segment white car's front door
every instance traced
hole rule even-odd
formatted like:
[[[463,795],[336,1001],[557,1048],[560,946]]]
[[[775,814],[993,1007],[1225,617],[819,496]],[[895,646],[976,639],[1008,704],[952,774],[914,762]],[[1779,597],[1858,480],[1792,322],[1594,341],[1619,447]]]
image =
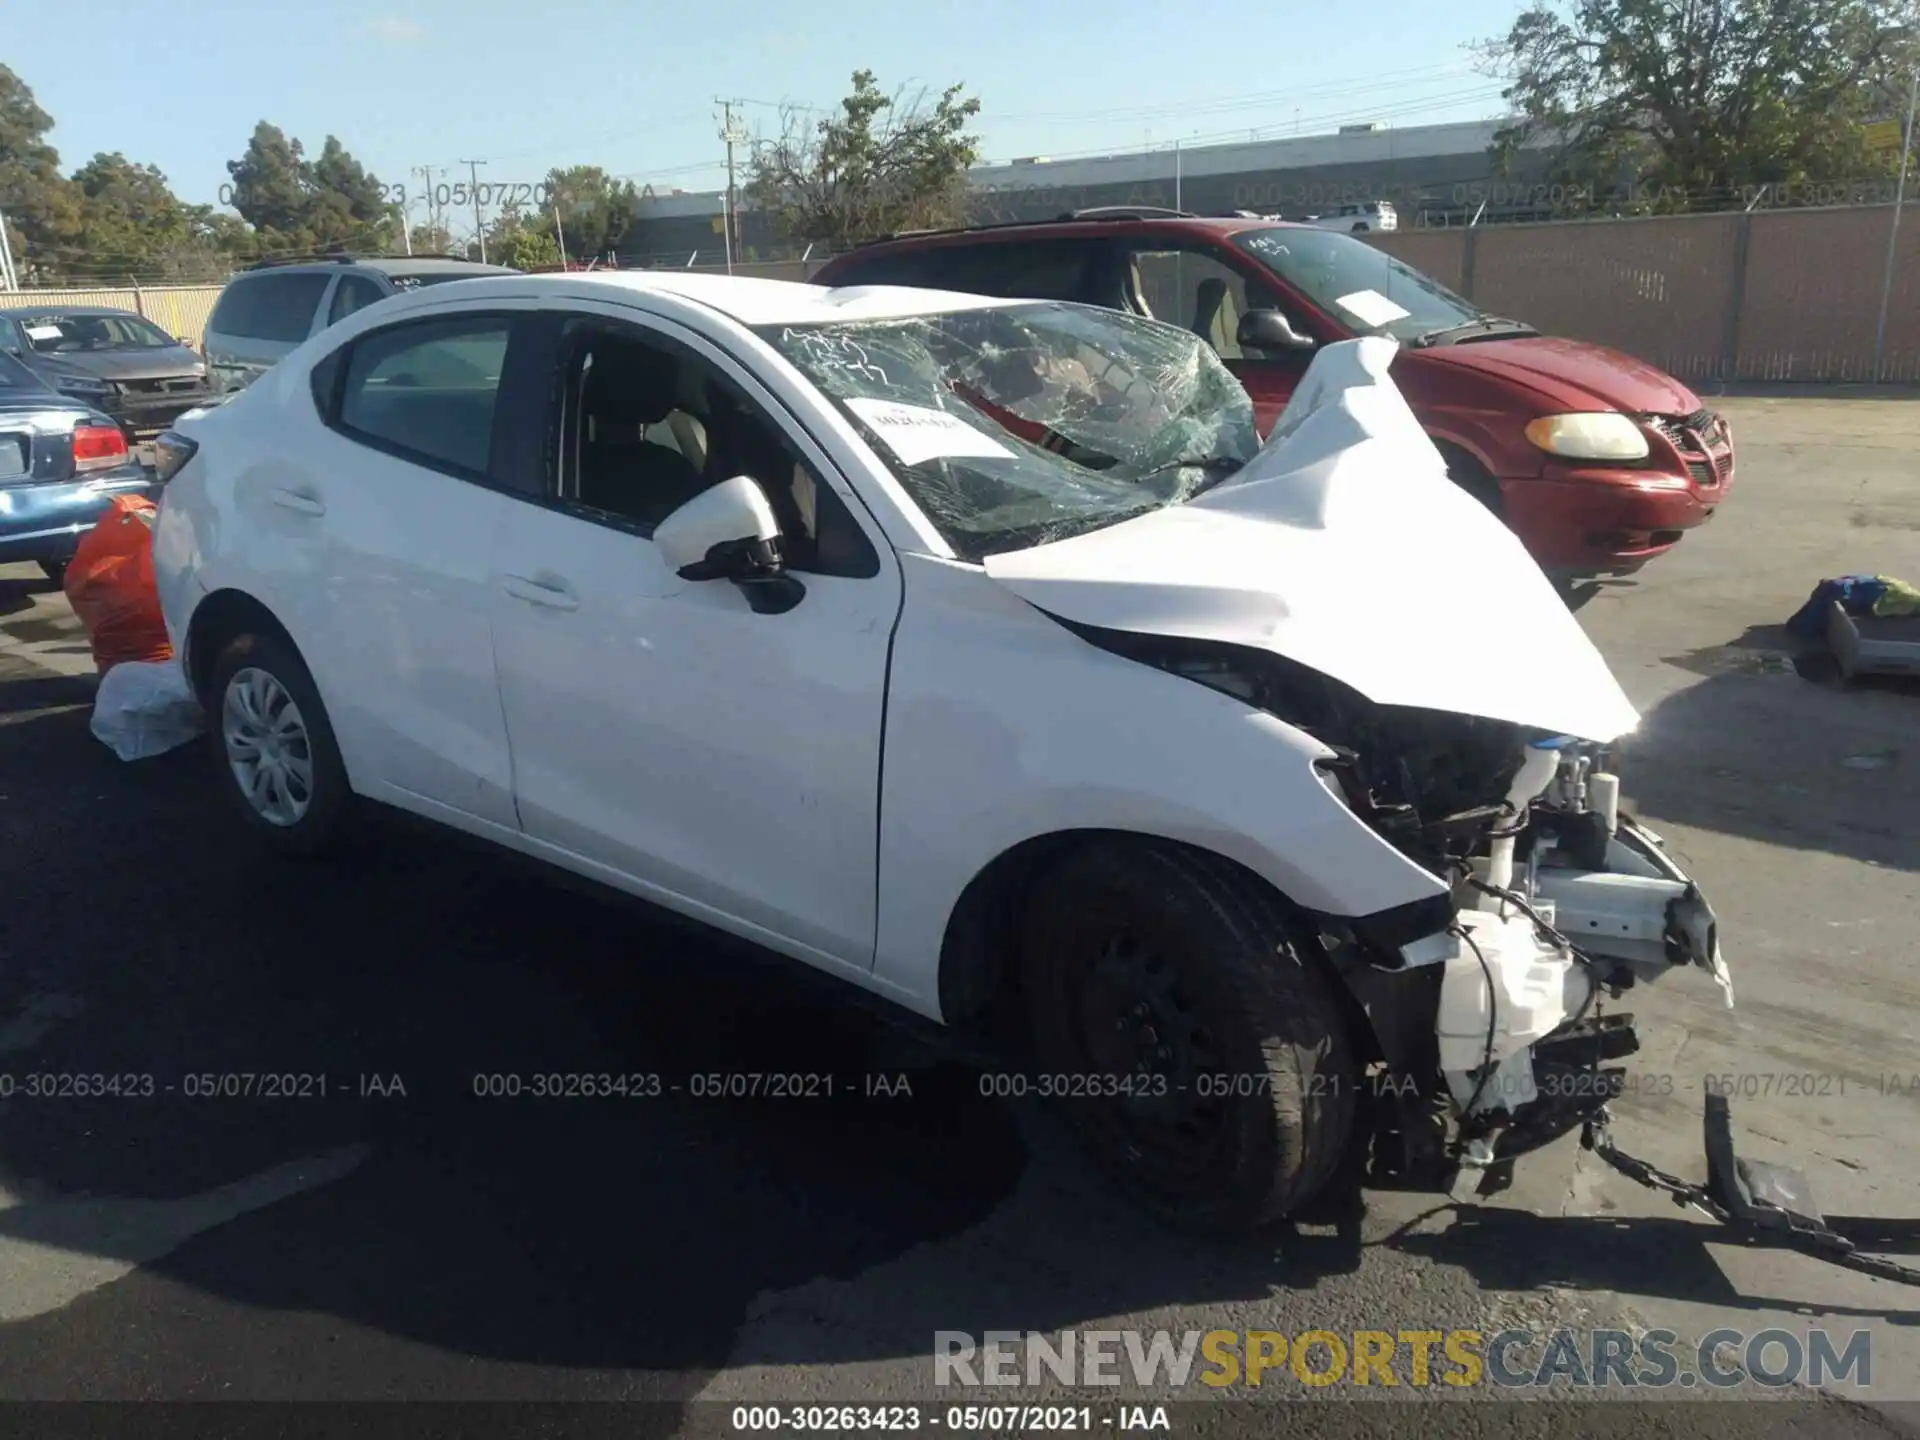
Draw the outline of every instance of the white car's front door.
[[[497,532],[491,612],[519,814],[526,833],[666,903],[815,960],[870,967],[873,947],[882,723],[889,645],[902,594],[896,558],[850,502],[828,487],[829,462],[761,385],[690,331],[581,314],[556,327],[544,502],[514,504]],[[649,538],[659,521],[710,483],[749,473],[773,499],[804,598],[785,614],[758,614],[728,581],[686,582],[667,566]]]

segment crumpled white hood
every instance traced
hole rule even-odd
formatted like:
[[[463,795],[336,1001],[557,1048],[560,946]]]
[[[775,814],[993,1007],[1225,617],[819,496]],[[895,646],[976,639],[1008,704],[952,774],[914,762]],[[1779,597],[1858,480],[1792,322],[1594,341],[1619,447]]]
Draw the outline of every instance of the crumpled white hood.
[[[1080,537],[988,558],[988,575],[1038,608],[1072,622],[1125,631],[1183,636],[1265,648],[1342,681],[1376,702],[1493,718],[1604,743],[1636,727],[1638,716],[1605,662],[1520,541],[1479,503],[1449,480],[1441,458],[1387,373],[1397,345],[1390,339],[1367,338],[1322,348],[1260,453],[1238,474],[1188,502]]]

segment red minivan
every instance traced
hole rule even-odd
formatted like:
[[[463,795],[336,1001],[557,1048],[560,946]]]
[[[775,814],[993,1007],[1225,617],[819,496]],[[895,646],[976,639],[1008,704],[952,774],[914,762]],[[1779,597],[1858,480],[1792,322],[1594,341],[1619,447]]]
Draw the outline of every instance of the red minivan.
[[[1462,485],[1501,515],[1546,570],[1563,580],[1631,573],[1712,516],[1732,483],[1734,460],[1730,429],[1687,386],[1652,366],[1595,344],[1546,336],[1519,321],[1491,315],[1368,242],[1340,232],[1253,218],[1208,218],[1125,210],[1081,213],[1060,221],[1014,223],[889,237],[834,258],[812,279],[823,286],[904,285],[1007,297],[1075,301],[1121,309],[1188,327],[1208,341],[1249,391],[1263,435],[1281,411],[1320,344],[1381,334],[1401,342],[1393,377]]]

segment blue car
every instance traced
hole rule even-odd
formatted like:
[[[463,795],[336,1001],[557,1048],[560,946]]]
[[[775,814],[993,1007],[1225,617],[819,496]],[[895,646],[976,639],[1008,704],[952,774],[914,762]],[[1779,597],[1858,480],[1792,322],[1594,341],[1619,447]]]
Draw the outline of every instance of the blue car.
[[[119,423],[87,403],[58,393],[13,357],[0,352],[0,563],[37,562],[48,577],[59,583],[82,535],[95,523],[117,493],[157,495],[159,487],[131,453]]]

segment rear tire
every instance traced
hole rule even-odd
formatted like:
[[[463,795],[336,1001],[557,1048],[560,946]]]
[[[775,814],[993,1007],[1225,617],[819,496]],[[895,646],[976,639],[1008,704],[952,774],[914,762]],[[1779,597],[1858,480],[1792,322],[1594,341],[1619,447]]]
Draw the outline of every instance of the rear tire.
[[[270,850],[289,856],[307,859],[336,851],[347,830],[354,799],[327,714],[308,669],[292,644],[276,634],[246,632],[228,642],[215,661],[208,693],[209,735],[221,786],[242,821]]]
[[[70,559],[42,560],[37,563],[45,577],[58,587],[63,587],[64,579],[69,567]]]
[[[1299,1210],[1337,1173],[1352,1134],[1358,1079],[1341,1011],[1325,977],[1310,960],[1312,939],[1296,930],[1272,892],[1224,862],[1177,845],[1113,842],[1071,854],[1038,884],[1024,919],[1025,985],[1044,1094],[1065,1091],[1064,1108],[1094,1159],[1135,1203],[1177,1226],[1209,1232],[1242,1232]]]

